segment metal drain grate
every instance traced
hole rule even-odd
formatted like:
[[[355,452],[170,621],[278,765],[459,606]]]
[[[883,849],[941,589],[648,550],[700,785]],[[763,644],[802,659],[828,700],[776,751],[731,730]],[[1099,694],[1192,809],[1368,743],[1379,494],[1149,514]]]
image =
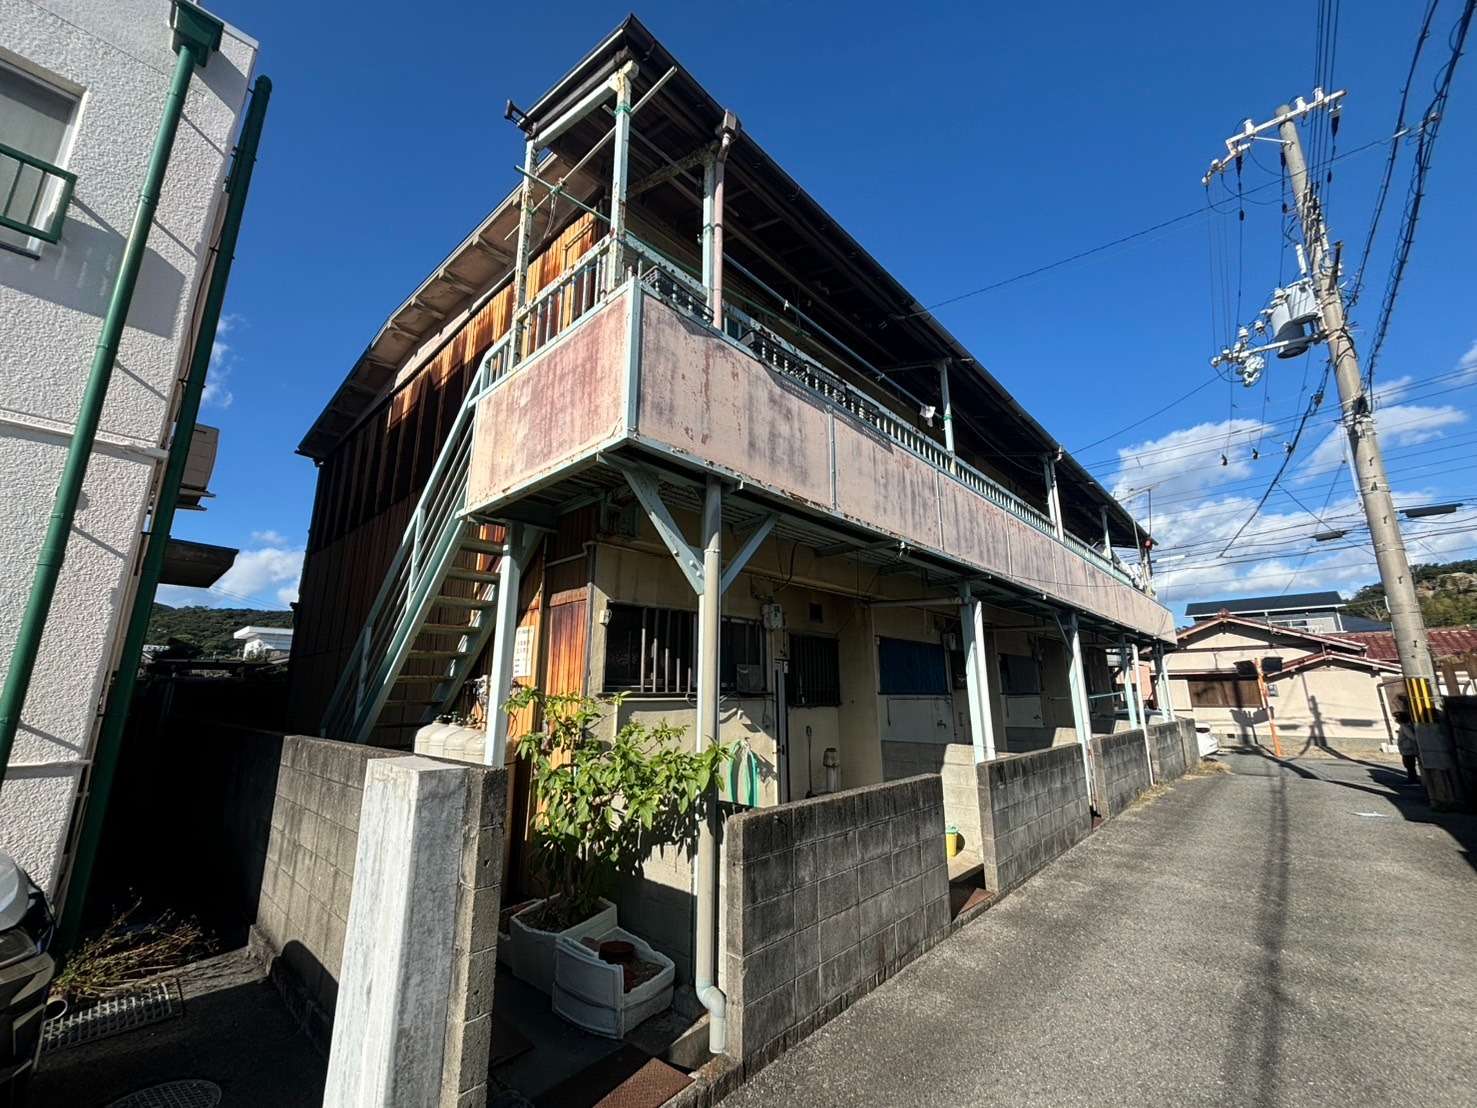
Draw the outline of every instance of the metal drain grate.
[[[178,980],[169,979],[105,998],[90,1008],[48,1020],[43,1025],[41,1049],[43,1053],[105,1038],[177,1016],[183,1012]]]
[[[203,1080],[192,1079],[168,1082],[131,1093],[110,1103],[106,1108],[215,1108],[222,1100],[222,1091],[216,1084]]]

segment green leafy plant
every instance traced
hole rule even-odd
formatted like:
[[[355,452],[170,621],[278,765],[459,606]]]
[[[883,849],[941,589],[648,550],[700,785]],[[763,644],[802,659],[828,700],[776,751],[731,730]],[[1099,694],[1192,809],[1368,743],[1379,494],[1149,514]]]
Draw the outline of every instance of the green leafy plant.
[[[654,849],[691,841],[697,834],[698,820],[712,803],[721,770],[735,752],[735,745],[715,745],[698,752],[683,748],[684,729],[663,722],[650,726],[633,721],[618,728],[610,742],[596,737],[592,730],[622,703],[619,696],[594,698],[575,694],[548,694],[525,688],[508,699],[510,714],[536,704],[544,728],[519,740],[517,752],[530,763],[536,812],[531,826],[536,865],[553,894],[532,924],[544,930],[561,931],[592,916],[618,876],[635,873]]]

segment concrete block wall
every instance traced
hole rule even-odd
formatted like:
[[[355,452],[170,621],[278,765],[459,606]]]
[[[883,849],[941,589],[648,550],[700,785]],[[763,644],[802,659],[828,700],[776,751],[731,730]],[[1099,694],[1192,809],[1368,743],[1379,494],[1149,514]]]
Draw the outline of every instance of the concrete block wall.
[[[487,1102],[507,771],[454,764],[417,755],[368,760],[356,863],[359,884],[352,899],[341,972],[343,985],[334,1024],[324,1108],[368,1108],[406,1104],[463,1108]]]
[[[1001,893],[1009,891],[1092,831],[1090,801],[1079,748],[1075,744],[1020,754],[1005,754],[977,765],[979,802],[982,831],[982,858],[986,888]]]
[[[1145,733],[1141,730],[1129,730],[1107,735],[1097,735],[1092,739],[1093,783],[1093,804],[1098,813],[1105,818],[1117,816],[1131,804],[1142,792],[1150,787],[1150,762],[1146,750]]]
[[[302,736],[286,736],[283,740],[260,895],[253,936],[288,1007],[317,1046],[327,1053],[337,996],[356,857],[363,787],[368,762],[403,752]]]
[[[1185,735],[1187,730],[1191,744],[1195,743],[1193,722],[1187,719],[1178,719],[1174,721],[1149,725],[1150,753],[1156,783],[1166,782],[1182,776],[1191,765],[1198,761],[1198,746],[1194,747],[1195,752],[1193,761],[1187,761]]]
[[[1449,696],[1444,699],[1443,710],[1452,738],[1457,774],[1465,794],[1466,804],[1477,808],[1477,696]]]
[[[725,963],[730,1055],[749,1066],[761,1066],[829,1020],[947,934],[950,925],[942,785],[938,775],[925,775],[733,816],[726,822],[723,860]]]
[[[958,828],[963,838],[963,851],[977,855],[981,845],[980,817],[977,790],[977,780],[973,745],[965,743],[885,742],[881,743],[884,780],[892,781],[923,774],[936,773],[941,777],[945,823]]]
[[[304,736],[281,737],[275,792],[270,798],[270,822],[252,942],[293,1015],[320,1050],[327,1054],[338,994],[358,849],[363,788],[370,761],[403,756],[403,752]],[[467,788],[476,794],[465,808],[460,881],[446,895],[456,897],[457,942],[444,956],[453,961],[454,987],[447,1036],[487,1040],[491,1030],[481,1006],[490,1005],[502,868],[502,841],[507,782],[506,771],[466,766]],[[273,749],[257,740],[258,749]]]

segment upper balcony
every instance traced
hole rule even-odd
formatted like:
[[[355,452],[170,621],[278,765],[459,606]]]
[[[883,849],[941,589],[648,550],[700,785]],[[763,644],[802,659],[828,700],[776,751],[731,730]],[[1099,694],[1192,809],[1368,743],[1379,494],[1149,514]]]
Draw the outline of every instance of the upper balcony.
[[[1061,539],[1050,517],[924,433],[894,408],[867,393],[738,306],[725,301],[722,329],[711,324],[705,288],[677,264],[629,235],[618,244],[605,238],[528,304],[518,360],[509,359],[511,336],[486,355],[471,447],[465,509],[489,517],[560,505],[619,473],[602,465],[617,456],[641,455],[679,469],[723,474],[753,501],[868,544],[994,582],[1020,595],[1077,610],[1124,629],[1162,639],[1173,637],[1173,619],[1112,557],[1067,532]]]

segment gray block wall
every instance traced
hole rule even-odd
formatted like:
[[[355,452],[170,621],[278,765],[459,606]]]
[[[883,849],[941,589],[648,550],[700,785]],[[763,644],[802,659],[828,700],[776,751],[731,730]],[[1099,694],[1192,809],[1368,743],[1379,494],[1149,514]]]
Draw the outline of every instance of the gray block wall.
[[[1019,754],[1005,754],[977,766],[982,832],[982,856],[986,888],[999,894],[1020,885],[1025,879],[1090,833],[1092,814],[1080,749],[1076,744]]]
[[[1193,761],[1187,762],[1185,737],[1187,730],[1191,744],[1195,743],[1193,721],[1186,719],[1179,719],[1169,722],[1149,725],[1150,751],[1156,783],[1164,783],[1182,776],[1190,765],[1198,762],[1198,746],[1194,747]]]
[[[1443,713],[1452,737],[1457,773],[1464,790],[1466,803],[1477,808],[1477,696],[1447,696],[1443,703]]]
[[[935,772],[940,776],[943,790],[944,817],[947,824],[956,826],[963,837],[963,851],[978,855],[981,838],[974,751],[972,744],[885,741],[881,743],[884,780],[893,781]]]
[[[1107,818],[1115,817],[1128,807],[1142,792],[1150,787],[1150,764],[1146,748],[1145,733],[1141,730],[1131,730],[1093,737],[1092,744],[1094,779],[1093,804],[1100,816]]]
[[[733,816],[725,824],[725,985],[729,1025],[729,1055],[758,1066],[821,1026],[946,934],[950,924],[942,788],[938,775],[926,775]]]
[[[303,736],[281,738],[280,754],[252,941],[292,1014],[318,1048],[327,1054],[336,1006],[356,860],[365,774],[371,760],[405,756],[399,751]],[[502,866],[502,829],[506,792],[506,771],[463,767],[477,799],[467,810],[463,851],[463,881],[446,895],[457,896],[458,934],[466,937],[445,955],[458,961],[459,984],[473,1007],[491,1001]],[[461,1023],[476,1019],[463,1013]]]

